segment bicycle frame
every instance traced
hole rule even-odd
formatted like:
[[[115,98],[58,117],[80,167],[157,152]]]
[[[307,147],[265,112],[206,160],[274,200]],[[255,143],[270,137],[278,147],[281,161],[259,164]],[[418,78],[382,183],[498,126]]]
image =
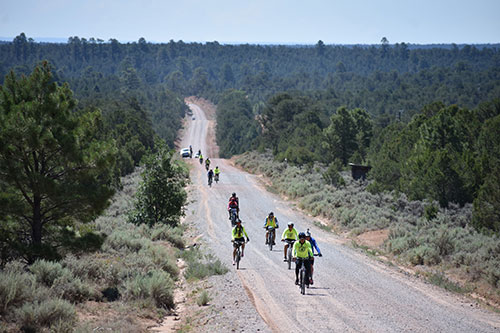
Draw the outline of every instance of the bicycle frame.
[[[267,241],[268,241],[269,250],[272,251],[274,234],[275,234],[275,228],[271,226],[269,226],[266,228],[268,232],[268,237]]]
[[[242,241],[233,241],[234,244],[236,248],[236,253],[235,257],[236,265],[236,269],[239,269],[239,265],[241,258],[241,246],[246,242]]]
[[[288,245],[287,254],[287,258],[288,268],[290,271],[291,267],[292,259],[293,246],[295,242],[294,240],[285,240],[285,241]]]

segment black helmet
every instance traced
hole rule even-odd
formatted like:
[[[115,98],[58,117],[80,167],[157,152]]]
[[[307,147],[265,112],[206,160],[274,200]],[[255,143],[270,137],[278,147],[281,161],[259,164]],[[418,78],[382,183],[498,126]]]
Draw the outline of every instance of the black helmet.
[[[269,216],[274,216],[274,214],[275,213],[271,212],[270,211]]]
[[[311,233],[310,232],[308,228],[305,234],[306,234],[306,237],[311,237]]]
[[[304,232],[300,232],[299,235],[299,239],[305,239],[306,237],[305,233]]]
[[[288,225],[288,226],[292,226],[293,228],[294,224],[293,222],[289,222]]]

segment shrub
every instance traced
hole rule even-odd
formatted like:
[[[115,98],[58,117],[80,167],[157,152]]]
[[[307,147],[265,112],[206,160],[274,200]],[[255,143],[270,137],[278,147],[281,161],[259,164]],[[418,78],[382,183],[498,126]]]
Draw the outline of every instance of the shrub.
[[[34,278],[30,275],[26,273],[20,273],[9,271],[0,271],[0,315],[6,314],[11,307],[19,307],[24,303],[33,299],[34,292],[36,287]]]
[[[186,279],[191,280],[203,279],[204,278],[213,275],[221,275],[225,274],[228,270],[222,263],[219,259],[214,261],[210,261],[206,263],[203,263],[199,261],[190,262],[187,269],[186,269],[184,274]]]
[[[68,302],[60,299],[51,299],[40,302],[36,302],[24,304],[20,309],[16,310],[17,321],[20,325],[23,331],[36,332],[42,327],[50,328],[56,326],[61,326],[61,322],[66,324],[64,326],[69,327],[74,326],[77,320],[75,308]]]
[[[125,230],[121,230],[112,233],[106,240],[104,243],[103,248],[104,251],[115,250],[121,252],[126,251],[130,251],[135,252],[140,250],[149,240],[137,234],[132,231]]]
[[[145,247],[139,252],[139,256],[143,257],[147,257],[153,263],[156,268],[166,271],[173,277],[178,277],[179,271],[175,261],[174,261],[166,248],[158,245],[151,244]]]
[[[433,248],[426,245],[422,245],[412,249],[408,252],[407,256],[410,262],[414,265],[433,265],[438,264],[441,260],[438,253],[436,249]]]
[[[63,267],[67,268],[71,271],[73,275],[81,278],[90,280],[96,282],[103,280],[105,278],[107,267],[110,263],[105,263],[104,260],[91,256],[85,256],[78,258],[72,255],[68,255],[68,256],[64,258],[62,262]]]
[[[210,298],[207,291],[205,289],[199,296],[197,299],[197,304],[200,306],[204,306],[208,304],[210,300]]]
[[[153,241],[160,240],[166,240],[173,244],[177,248],[181,249],[185,247],[184,241],[182,238],[184,229],[180,226],[174,228],[169,225],[155,225],[151,231],[151,238]]]
[[[145,275],[138,275],[132,279],[125,282],[125,297],[128,299],[152,299],[157,307],[170,309],[174,307],[173,291],[174,282],[166,272],[154,270]]]
[[[55,281],[65,275],[70,274],[69,269],[63,268],[61,264],[56,262],[47,261],[43,260],[38,260],[30,266],[30,270],[36,278],[37,282],[38,282],[48,287],[52,287]]]
[[[432,204],[425,206],[425,217],[427,220],[428,221],[435,219],[439,210],[439,208],[433,204]]]

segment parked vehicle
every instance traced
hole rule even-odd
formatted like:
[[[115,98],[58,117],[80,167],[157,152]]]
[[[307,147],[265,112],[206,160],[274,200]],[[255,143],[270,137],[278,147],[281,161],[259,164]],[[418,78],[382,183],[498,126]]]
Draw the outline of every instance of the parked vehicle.
[[[181,157],[186,158],[186,157],[190,157],[191,155],[190,149],[188,148],[183,148],[180,152]]]

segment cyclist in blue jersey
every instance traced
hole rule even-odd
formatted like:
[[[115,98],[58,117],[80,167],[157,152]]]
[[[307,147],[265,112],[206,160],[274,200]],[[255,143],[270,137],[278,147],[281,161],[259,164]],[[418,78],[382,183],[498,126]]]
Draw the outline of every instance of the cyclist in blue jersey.
[[[320,250],[315,239],[312,237],[310,232],[308,228],[305,234],[306,234],[306,240],[311,244],[311,248],[314,255],[315,250],[316,250],[318,256],[321,257],[322,257],[321,251]],[[313,278],[312,278],[314,270],[314,256],[311,259],[311,268],[310,281],[310,285],[313,285]]]

